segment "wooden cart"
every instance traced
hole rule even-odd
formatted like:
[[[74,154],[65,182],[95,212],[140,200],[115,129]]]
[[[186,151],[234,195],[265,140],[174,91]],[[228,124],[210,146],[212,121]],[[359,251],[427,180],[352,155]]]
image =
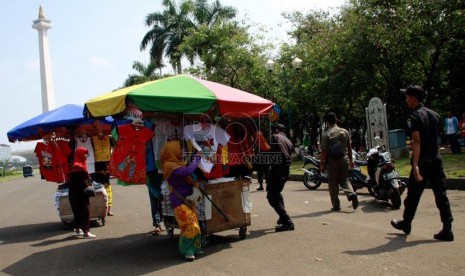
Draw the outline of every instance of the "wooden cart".
[[[214,184],[201,184],[200,186],[211,201],[204,197],[201,204],[198,206],[197,211],[199,219],[199,223],[202,233],[202,247],[208,246],[209,242],[209,238],[211,234],[232,229],[239,229],[239,237],[244,240],[246,237],[247,226],[251,226],[251,216],[250,212],[244,212],[243,204],[243,200],[248,200],[248,196],[250,180],[246,179],[241,179],[233,181]],[[169,212],[169,208],[165,208],[167,203],[165,199],[163,211],[164,223],[167,229],[169,238],[173,238],[174,234],[174,229],[179,228],[173,214]]]

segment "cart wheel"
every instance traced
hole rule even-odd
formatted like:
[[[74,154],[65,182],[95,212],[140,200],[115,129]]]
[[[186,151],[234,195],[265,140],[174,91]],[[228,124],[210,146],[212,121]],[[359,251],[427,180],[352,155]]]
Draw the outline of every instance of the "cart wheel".
[[[167,233],[169,238],[172,239],[174,238],[174,228],[168,228],[168,229]]]
[[[208,246],[210,242],[210,237],[206,235],[202,235],[201,238],[201,244],[202,248],[204,248]]]
[[[247,234],[247,227],[241,227],[239,230],[239,236],[241,239],[245,239]]]

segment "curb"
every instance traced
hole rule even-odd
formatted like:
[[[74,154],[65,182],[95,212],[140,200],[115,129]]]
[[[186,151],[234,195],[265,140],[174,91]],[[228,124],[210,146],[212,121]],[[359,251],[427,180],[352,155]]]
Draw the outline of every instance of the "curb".
[[[465,179],[455,178],[446,178],[446,189],[449,190],[465,190]],[[291,174],[289,178],[289,180],[294,181],[303,181],[303,175],[299,175]],[[408,178],[407,178],[402,177],[401,180],[407,183],[408,183]],[[426,188],[431,188],[430,185],[427,185]],[[254,178],[256,178],[256,174],[254,172]]]

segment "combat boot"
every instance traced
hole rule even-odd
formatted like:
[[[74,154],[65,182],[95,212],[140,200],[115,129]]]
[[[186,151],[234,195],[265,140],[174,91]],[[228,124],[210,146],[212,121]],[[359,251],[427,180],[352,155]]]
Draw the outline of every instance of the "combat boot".
[[[452,241],[454,240],[454,236],[452,231],[451,228],[451,222],[447,222],[443,224],[443,229],[438,233],[434,235],[434,238],[437,240],[448,241]]]
[[[405,234],[409,235],[411,231],[411,222],[408,222],[404,220],[398,220],[394,219],[391,221],[391,225],[395,228],[399,230],[402,230]]]

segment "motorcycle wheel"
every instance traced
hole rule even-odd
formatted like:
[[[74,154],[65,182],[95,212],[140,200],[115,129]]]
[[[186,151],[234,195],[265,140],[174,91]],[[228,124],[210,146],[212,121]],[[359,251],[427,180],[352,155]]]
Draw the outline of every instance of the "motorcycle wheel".
[[[391,204],[393,209],[398,209],[400,208],[402,203],[401,196],[400,192],[398,188],[393,188],[391,189],[390,198]]]
[[[311,168],[308,170],[312,172],[312,174],[305,172],[303,178],[303,182],[306,188],[310,190],[314,190],[318,188],[321,184],[321,179],[320,172],[315,168]]]
[[[367,188],[369,192],[370,195],[377,199],[378,199],[379,195],[375,192],[374,188],[370,186],[367,187]]]

